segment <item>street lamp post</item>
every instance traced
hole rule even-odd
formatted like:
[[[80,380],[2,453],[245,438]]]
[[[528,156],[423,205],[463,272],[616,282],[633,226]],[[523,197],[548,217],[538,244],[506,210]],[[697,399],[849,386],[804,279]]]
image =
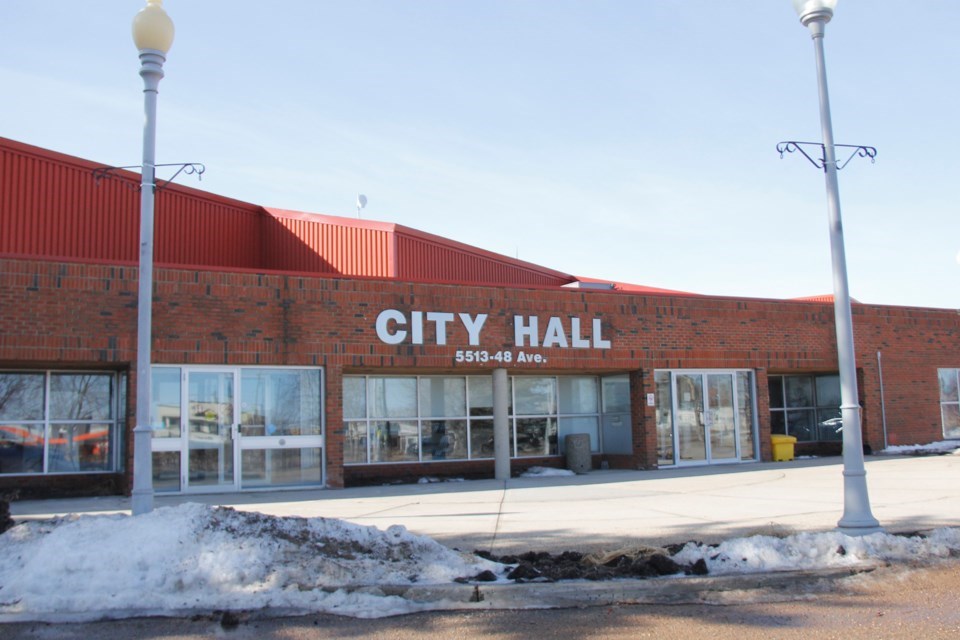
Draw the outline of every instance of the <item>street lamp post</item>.
[[[843,439],[844,512],[838,523],[838,530],[849,535],[862,535],[881,531],[879,523],[871,513],[864,464],[851,307],[848,284],[838,187],[836,149],[834,144],[827,83],[823,40],[826,25],[832,17],[837,0],[792,0],[802,24],[810,30],[816,52],[823,154],[823,168],[825,172],[834,288],[834,303],[841,396]]]
[[[163,64],[174,37],[173,23],[162,7],[162,0],[147,0],[147,5],[137,13],[132,24],[133,37],[141,62],[140,74],[143,79],[145,117],[143,135],[143,159],[141,168],[140,240],[138,304],[136,423],[134,431],[134,447],[132,509],[134,515],[149,513],[153,507],[152,468],[150,413],[151,397],[151,359],[153,264],[155,181],[156,108],[159,81],[163,78]]]

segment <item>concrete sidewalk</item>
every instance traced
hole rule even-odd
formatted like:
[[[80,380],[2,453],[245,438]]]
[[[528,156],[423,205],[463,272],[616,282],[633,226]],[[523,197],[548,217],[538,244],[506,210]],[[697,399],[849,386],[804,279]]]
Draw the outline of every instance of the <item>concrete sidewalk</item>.
[[[774,534],[833,530],[843,511],[842,459],[824,458],[787,462],[642,471],[594,471],[582,476],[529,478],[366,487],[337,490],[282,491],[240,494],[156,496],[156,508],[194,501],[283,516],[328,517],[385,528],[396,523],[461,550],[488,549],[500,554],[530,550],[606,550],[641,544],[652,546],[695,539],[706,542],[761,533]],[[866,458],[867,480],[873,513],[888,532],[901,532],[960,526],[960,455],[911,457],[875,456]],[[44,518],[70,513],[129,512],[129,497],[93,498],[14,502],[10,508],[15,519]]]

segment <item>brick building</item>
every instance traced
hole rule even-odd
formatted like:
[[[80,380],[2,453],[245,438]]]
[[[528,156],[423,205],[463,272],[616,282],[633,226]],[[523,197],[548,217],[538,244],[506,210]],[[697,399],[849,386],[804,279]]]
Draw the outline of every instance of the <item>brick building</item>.
[[[398,225],[270,209],[171,184],[157,191],[151,413],[154,488],[158,491],[199,492],[345,485],[429,476],[491,477],[496,447],[507,446],[513,472],[535,465],[562,466],[566,435],[588,434],[594,466],[634,468],[743,463],[770,458],[770,433],[795,435],[799,453],[839,453],[840,402],[832,301],[713,297],[581,278]],[[128,492],[131,484],[135,389],[139,175],[118,171],[111,179],[94,180],[96,164],[0,138],[0,489],[16,487],[26,496]],[[856,304],[853,313],[865,445],[871,449],[960,437],[960,313],[951,310]],[[495,410],[506,411],[508,430],[494,437]],[[497,377],[506,381],[506,396],[497,395]]]

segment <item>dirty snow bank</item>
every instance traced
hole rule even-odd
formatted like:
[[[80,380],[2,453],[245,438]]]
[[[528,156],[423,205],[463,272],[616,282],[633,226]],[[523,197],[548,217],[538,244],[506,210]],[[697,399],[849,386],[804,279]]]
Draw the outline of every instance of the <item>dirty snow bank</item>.
[[[35,620],[56,622],[153,615],[176,616],[215,611],[267,611],[273,615],[321,612],[365,618],[474,606],[462,601],[452,601],[446,588],[454,586],[458,597],[465,587],[454,582],[458,577],[472,578],[489,571],[486,577],[502,583],[511,566],[454,551],[425,536],[414,535],[399,525],[384,530],[325,518],[283,518],[186,503],[134,517],[122,515],[77,516],[19,524],[0,536],[0,622]],[[711,575],[864,566],[885,562],[928,563],[943,558],[960,556],[960,529],[939,529],[922,538],[879,534],[853,538],[836,532],[799,534],[781,538],[762,536],[729,540],[715,547],[690,542],[672,557],[678,564],[692,566],[702,559]]]
[[[902,536],[882,533],[853,537],[839,532],[803,533],[782,537],[760,536],[732,539],[715,546],[690,542],[672,557],[678,563],[691,565],[703,558],[711,575],[852,567],[883,563],[927,563],[951,557],[960,557],[960,529],[954,528],[935,529],[926,536]]]
[[[187,503],[178,507],[160,508],[142,516],[71,516],[53,521],[28,522],[14,527],[0,538],[0,621],[21,619],[42,620],[77,620],[136,615],[169,615],[186,611],[273,609],[304,612],[321,611],[359,617],[377,617],[420,610],[419,604],[359,587],[451,584],[456,577],[471,577],[485,570],[502,573],[504,566],[452,550],[427,537],[413,535],[400,525],[383,530],[332,519],[281,518]],[[430,608],[444,608],[441,603],[431,603]]]
[[[938,441],[923,445],[918,444],[910,445],[895,445],[889,446],[879,452],[880,454],[891,455],[902,455],[949,454],[960,455],[960,440],[950,440],[946,441]]]

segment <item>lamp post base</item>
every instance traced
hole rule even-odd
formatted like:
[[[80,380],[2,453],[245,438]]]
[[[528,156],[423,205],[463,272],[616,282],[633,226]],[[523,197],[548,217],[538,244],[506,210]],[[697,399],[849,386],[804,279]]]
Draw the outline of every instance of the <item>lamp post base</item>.
[[[874,534],[875,533],[883,533],[884,529],[878,523],[872,526],[854,526],[842,524],[843,520],[838,523],[837,529],[839,532],[852,537],[856,537]]]
[[[884,531],[879,522],[872,514],[869,502],[865,470],[845,470],[843,474],[844,478],[844,513],[838,523],[837,527],[840,532],[852,536],[861,536]]]

